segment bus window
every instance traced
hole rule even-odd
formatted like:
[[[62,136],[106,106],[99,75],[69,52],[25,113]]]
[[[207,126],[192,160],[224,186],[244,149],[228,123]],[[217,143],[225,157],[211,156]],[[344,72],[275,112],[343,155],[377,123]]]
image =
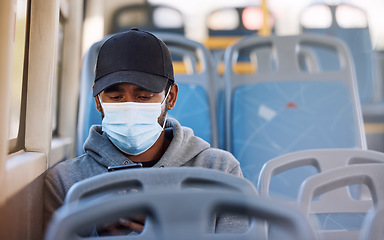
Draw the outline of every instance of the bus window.
[[[366,28],[368,25],[367,18],[364,12],[360,9],[352,6],[346,5],[341,5],[337,7],[336,12],[336,20],[339,26],[343,28]]]
[[[233,8],[230,8],[222,10],[213,12],[212,14],[208,16],[207,23],[208,28],[214,30],[233,30],[239,27],[240,24],[237,11]]]
[[[302,14],[301,19],[302,25],[307,28],[327,28],[331,26],[332,22],[332,15],[330,10],[327,6],[323,5],[316,5],[306,9]],[[321,19],[321,21],[318,20]]]
[[[162,29],[177,28],[183,28],[184,24],[183,17],[180,12],[175,9],[172,8],[159,6],[158,8],[154,9],[153,15],[153,19],[155,27]]]
[[[23,86],[24,66],[25,53],[26,37],[27,15],[27,0],[18,0],[14,7],[16,7],[16,22],[14,40],[13,62],[12,75],[12,82],[10,116],[9,141],[10,139],[10,152],[15,152],[23,148],[21,139],[21,127],[24,123],[24,119],[21,119],[22,103],[22,92]]]
[[[263,25],[263,18],[264,18],[262,10],[260,7],[246,7],[243,12],[242,15],[242,19],[244,27],[248,30],[261,30]],[[273,28],[274,23],[273,22],[273,18],[269,16],[268,22],[269,20],[269,27]]]

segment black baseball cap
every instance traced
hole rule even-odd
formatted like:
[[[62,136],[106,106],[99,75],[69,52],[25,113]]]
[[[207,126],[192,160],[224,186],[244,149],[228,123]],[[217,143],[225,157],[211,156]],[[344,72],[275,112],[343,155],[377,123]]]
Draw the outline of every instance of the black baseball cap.
[[[110,86],[119,83],[130,83],[141,87],[151,92],[160,93],[165,89],[168,81],[174,82],[174,75],[171,54],[164,42],[151,33],[133,28],[131,30],[114,35],[107,40],[101,47],[99,51],[96,66],[93,92],[93,96],[97,96],[101,91]]]

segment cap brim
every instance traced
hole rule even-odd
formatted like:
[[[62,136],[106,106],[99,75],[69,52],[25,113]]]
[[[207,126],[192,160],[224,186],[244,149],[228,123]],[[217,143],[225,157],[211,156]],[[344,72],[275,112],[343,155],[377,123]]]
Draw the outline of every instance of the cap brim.
[[[136,85],[141,87],[151,92],[158,93],[162,92],[165,88],[168,81],[168,78],[161,76],[142,72],[134,71],[119,71],[107,75],[100,78],[95,81],[93,91],[93,96],[96,96],[106,88],[113,85],[120,83],[128,83]]]

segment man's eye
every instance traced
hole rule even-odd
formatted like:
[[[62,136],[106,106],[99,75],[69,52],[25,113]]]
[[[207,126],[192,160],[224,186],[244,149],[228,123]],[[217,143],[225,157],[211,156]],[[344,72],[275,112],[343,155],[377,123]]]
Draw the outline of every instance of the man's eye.
[[[141,100],[148,100],[152,97],[150,96],[144,96],[142,95],[137,97]]]
[[[122,99],[122,96],[111,96],[110,99],[112,100],[116,100],[114,101]]]

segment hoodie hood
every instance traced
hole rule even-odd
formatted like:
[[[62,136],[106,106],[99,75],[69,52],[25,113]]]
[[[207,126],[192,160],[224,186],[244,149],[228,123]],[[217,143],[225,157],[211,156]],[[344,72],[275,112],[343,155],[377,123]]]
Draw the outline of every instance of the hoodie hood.
[[[84,144],[84,148],[85,152],[91,156],[94,160],[105,167],[117,165],[121,165],[126,164],[127,158],[123,153],[118,150],[109,139],[106,133],[102,131],[102,125],[93,125],[90,129],[88,137]]]
[[[173,129],[173,138],[171,142],[163,156],[160,160],[155,166],[162,167],[160,166],[169,167],[175,167],[182,166],[186,163],[193,159],[203,151],[210,148],[210,144],[198,137],[194,136],[193,130],[187,127],[182,127],[177,120],[170,118],[166,121],[165,129]]]
[[[195,136],[192,129],[180,125],[177,120],[170,118],[166,121],[165,127],[166,131],[173,131],[173,138],[162,158],[153,167],[176,167],[181,166],[190,161],[203,151],[210,148],[209,144],[200,138]],[[122,152],[115,147],[109,139],[106,133],[101,130],[103,128],[99,125],[93,125],[90,130],[89,136],[84,144],[84,150],[96,161],[100,164],[106,167],[110,166],[127,164],[128,163],[132,163]]]

